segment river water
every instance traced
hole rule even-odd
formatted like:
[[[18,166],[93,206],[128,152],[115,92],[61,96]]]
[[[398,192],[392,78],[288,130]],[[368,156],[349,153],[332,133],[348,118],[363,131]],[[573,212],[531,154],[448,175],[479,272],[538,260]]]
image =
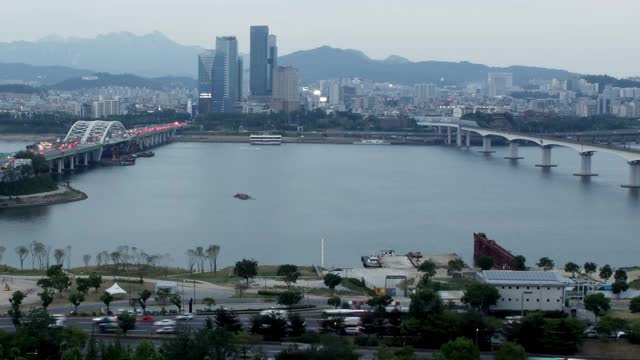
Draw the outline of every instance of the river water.
[[[503,159],[509,149],[496,147],[497,153],[487,156],[472,150],[433,146],[376,146],[287,144],[279,147],[252,147],[245,144],[175,143],[155,149],[156,157],[139,159],[132,167],[93,168],[70,177],[71,185],[87,193],[89,198],[84,201],[41,208],[5,210],[0,213],[1,245],[7,248],[3,261],[14,265],[18,263],[13,248],[34,240],[45,242],[53,248],[72,247],[72,263],[80,265],[82,254],[114,249],[119,245],[136,246],[150,253],[171,254],[175,265],[186,266],[186,249],[215,243],[221,245],[220,264],[229,265],[243,257],[254,258],[264,264],[294,263],[303,265],[321,263],[321,238],[325,239],[325,266],[358,266],[360,256],[386,247],[401,252],[417,250],[427,253],[458,253],[470,262],[473,250],[473,232],[484,232],[515,254],[524,254],[531,264],[541,256],[550,256],[558,265],[570,260],[581,264],[586,261],[617,266],[639,264],[640,197],[618,185],[627,182],[627,164],[621,158],[597,153],[593,158],[593,169],[601,175],[587,183],[571,175],[579,168],[579,157],[573,149],[553,148],[552,160],[560,166],[547,172],[533,166],[541,158],[538,147],[520,147],[520,154],[526,158],[515,164]],[[24,148],[25,144],[0,142],[0,152]],[[242,201],[232,198],[238,192],[250,194],[255,200]]]

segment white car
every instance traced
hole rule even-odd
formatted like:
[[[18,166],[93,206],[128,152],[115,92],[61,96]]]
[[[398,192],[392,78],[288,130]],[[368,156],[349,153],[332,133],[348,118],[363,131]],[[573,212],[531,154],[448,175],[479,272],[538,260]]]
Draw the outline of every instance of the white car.
[[[184,313],[176,316],[176,320],[192,320],[194,318],[193,314],[189,313]]]
[[[164,320],[160,320],[153,323],[154,326],[162,326],[166,327],[170,326],[174,326],[176,325],[176,321],[169,319],[162,319]]]
[[[175,327],[171,326],[165,326],[156,330],[156,333],[159,334],[174,334],[176,331]]]
[[[103,317],[98,317],[91,319],[96,323],[102,323],[115,322],[117,321],[117,317],[107,316],[101,316]]]
[[[357,326],[353,327],[345,327],[344,330],[345,334],[350,335],[358,335],[362,333],[362,331],[364,328],[360,326]]]

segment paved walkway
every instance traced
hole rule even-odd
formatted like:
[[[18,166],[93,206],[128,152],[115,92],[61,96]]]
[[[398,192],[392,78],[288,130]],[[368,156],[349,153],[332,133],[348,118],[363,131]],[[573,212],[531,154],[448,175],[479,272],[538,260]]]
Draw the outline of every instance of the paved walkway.
[[[26,195],[4,196],[0,196],[0,200],[6,200],[18,198],[24,199],[25,198],[33,198],[59,194],[65,193],[65,192],[71,190],[65,186],[61,185],[58,185],[58,189],[53,191],[46,192]]]

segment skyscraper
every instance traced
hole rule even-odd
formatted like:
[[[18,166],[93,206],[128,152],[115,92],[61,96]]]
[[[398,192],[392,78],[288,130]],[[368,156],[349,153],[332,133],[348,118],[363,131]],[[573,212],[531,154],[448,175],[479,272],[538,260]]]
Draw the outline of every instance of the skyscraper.
[[[268,47],[267,45],[268,51],[267,62],[268,66],[267,73],[267,90],[268,94],[272,94],[273,80],[273,72],[277,65],[277,59],[278,55],[277,48],[277,39],[275,35],[269,35],[268,40]]]
[[[213,85],[212,81],[213,69],[213,65],[215,54],[215,50],[207,50],[202,53],[198,55],[198,90],[199,94],[207,93],[211,93]]]
[[[235,103],[241,99],[241,86],[240,86],[241,77],[238,58],[238,45],[236,36],[216,37],[216,52],[214,60],[213,73],[213,111],[218,112],[230,112],[234,111]]]
[[[272,110],[277,112],[281,111],[290,112],[299,109],[300,105],[299,96],[300,98],[298,82],[298,69],[290,66],[285,67],[278,67],[274,69],[273,76]]]
[[[268,46],[269,30],[268,26],[250,26],[250,92],[252,96],[264,96],[268,95],[267,91],[268,71]]]

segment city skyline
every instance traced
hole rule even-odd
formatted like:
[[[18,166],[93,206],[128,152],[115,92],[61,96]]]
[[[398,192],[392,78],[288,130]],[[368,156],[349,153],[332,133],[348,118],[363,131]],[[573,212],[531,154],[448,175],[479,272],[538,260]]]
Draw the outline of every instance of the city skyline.
[[[625,38],[634,25],[633,16],[640,8],[636,2],[623,0],[612,6],[603,6],[602,2],[568,0],[560,3],[548,1],[518,1],[516,8],[512,1],[496,0],[483,1],[481,5],[465,0],[450,4],[435,2],[414,3],[402,0],[390,9],[375,1],[364,8],[359,0],[341,5],[342,12],[326,17],[309,5],[283,0],[290,10],[285,15],[257,1],[241,1],[224,5],[230,12],[207,11],[221,6],[219,2],[190,1],[186,6],[140,0],[128,5],[132,16],[116,14],[120,0],[108,4],[87,4],[74,0],[66,2],[64,6],[34,0],[8,5],[0,16],[3,29],[0,33],[0,41],[35,40],[51,34],[84,38],[110,32],[127,31],[139,34],[159,30],[181,44],[213,48],[214,36],[222,34],[236,34],[241,45],[240,52],[249,53],[249,25],[265,23],[280,36],[281,54],[326,45],[342,48],[355,48],[379,60],[393,54],[417,60],[467,61],[495,66],[524,65],[560,68],[582,73],[607,73],[618,76],[638,75],[637,64],[640,59],[640,50],[615,39]],[[90,5],[93,11],[86,16],[70,19],[65,16],[72,8],[79,11]],[[155,16],[133,22],[131,17],[153,6]],[[43,24],[37,27],[18,26],[26,19]],[[242,21],[224,14],[243,13]],[[322,6],[330,8],[339,4],[330,0]],[[570,28],[566,26],[568,19],[579,18]],[[212,24],[207,30],[195,24]],[[197,12],[185,11],[192,7],[201,9]],[[40,3],[35,13],[33,3]],[[63,23],[56,18],[66,18]],[[460,8],[469,10],[460,13]]]

